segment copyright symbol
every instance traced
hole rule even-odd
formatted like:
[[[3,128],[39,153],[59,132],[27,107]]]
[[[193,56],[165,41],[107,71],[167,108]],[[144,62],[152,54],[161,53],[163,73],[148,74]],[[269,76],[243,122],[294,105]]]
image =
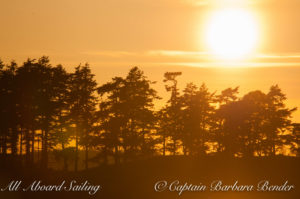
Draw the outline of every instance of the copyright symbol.
[[[167,181],[159,181],[155,183],[154,188],[156,192],[160,192],[164,191],[167,187]]]

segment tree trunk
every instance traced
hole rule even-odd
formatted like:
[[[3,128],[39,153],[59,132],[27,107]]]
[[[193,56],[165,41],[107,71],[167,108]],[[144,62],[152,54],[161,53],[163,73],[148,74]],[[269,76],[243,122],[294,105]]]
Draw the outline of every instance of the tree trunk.
[[[7,135],[4,135],[3,142],[2,148],[3,146],[2,153],[3,155],[7,155]]]
[[[66,158],[67,153],[66,155],[65,150],[64,142],[62,142],[61,145],[62,145],[63,157],[63,170],[66,171],[68,170],[67,157]]]
[[[183,145],[183,151],[185,157],[187,154],[186,148],[184,144]]]
[[[42,143],[43,147],[42,145],[42,168],[47,169],[48,167],[48,127],[46,127],[46,129],[45,129]]]
[[[2,154],[3,138],[1,134],[2,134],[1,130],[0,129],[0,154]]]
[[[87,171],[88,167],[88,150],[89,150],[87,145],[86,144],[85,151],[85,168]]]
[[[78,171],[78,127],[76,127],[75,134],[75,164],[74,162],[75,166],[74,164],[74,170],[77,171]]]
[[[34,155],[35,151],[34,147],[35,145],[35,132],[36,131],[32,130],[32,142],[31,140],[32,144],[32,147],[31,145],[32,149],[31,148],[32,152],[32,156],[31,159],[33,165],[34,163],[34,157],[35,153]]]
[[[120,164],[120,160],[118,147],[119,146],[115,146],[115,157],[114,155],[115,159],[115,164],[119,165]]]
[[[30,164],[30,140],[29,131],[27,128],[25,131],[25,141],[26,153],[25,158],[26,166],[29,166]]]
[[[173,143],[173,154],[175,157],[176,153],[176,140],[174,138]]]
[[[18,133],[16,128],[15,126],[12,130],[12,133],[11,138],[12,136],[11,145],[11,152],[14,157],[17,153],[17,149],[18,137]]]
[[[40,160],[40,139],[41,138],[37,137],[37,162],[41,161]]]
[[[0,134],[0,154],[2,154],[2,153],[3,139],[1,135]],[[0,132],[1,134],[1,130]]]
[[[19,150],[19,154],[21,158],[23,154],[22,155],[23,151],[22,148],[23,150],[23,129],[21,129],[20,133],[20,137]]]
[[[163,156],[165,156],[166,152],[166,137],[164,132],[163,137]]]
[[[107,165],[108,163],[108,152],[107,154],[108,150],[105,146],[104,151],[103,157],[104,155],[103,160],[104,158],[103,162],[104,160],[104,165]]]

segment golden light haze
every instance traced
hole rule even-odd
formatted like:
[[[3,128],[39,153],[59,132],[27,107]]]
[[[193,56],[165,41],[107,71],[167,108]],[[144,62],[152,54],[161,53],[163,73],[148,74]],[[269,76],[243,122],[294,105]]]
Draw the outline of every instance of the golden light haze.
[[[116,75],[125,75],[130,67],[137,65],[141,67],[149,78],[158,81],[157,88],[161,96],[167,97],[162,84],[163,73],[167,71],[183,71],[183,76],[179,78],[181,89],[189,80],[198,83],[205,82],[210,89],[219,91],[230,86],[240,86],[242,94],[251,90],[259,89],[266,92],[272,84],[278,84],[287,95],[289,107],[300,106],[300,36],[300,0],[244,0],[240,1],[234,0],[213,1],[203,0],[69,0],[28,0],[24,1],[14,0],[2,0],[0,4],[0,57],[5,63],[13,59],[20,63],[29,58],[37,58],[43,55],[48,55],[54,64],[61,63],[69,69],[81,63],[89,62],[99,83],[103,83]],[[242,14],[234,16],[224,14],[229,31],[224,33],[230,41],[240,41],[229,46],[220,31],[220,24],[224,18],[221,11],[226,9],[243,10]],[[209,46],[205,37],[210,26],[221,42],[212,38]],[[294,121],[300,121],[300,115],[298,110],[294,115]],[[207,25],[210,20],[214,21],[214,15],[217,19],[215,23]],[[231,23],[237,16],[241,16],[236,23]],[[221,58],[216,58],[216,54],[221,54]],[[224,59],[225,57],[240,59]],[[217,16],[220,10],[222,16]]]

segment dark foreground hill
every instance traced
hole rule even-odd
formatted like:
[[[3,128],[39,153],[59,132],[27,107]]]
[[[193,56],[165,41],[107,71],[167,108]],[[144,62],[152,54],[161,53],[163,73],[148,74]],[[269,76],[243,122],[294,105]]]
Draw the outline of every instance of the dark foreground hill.
[[[77,185],[81,185],[83,189],[90,185],[101,185],[101,189],[97,191],[95,195],[89,195],[88,191],[68,191],[64,190],[60,191],[43,192],[37,191],[18,191],[14,192],[4,191],[0,192],[0,198],[68,198],[72,199],[81,198],[99,198],[108,199],[112,198],[121,199],[154,199],[158,198],[169,199],[177,198],[188,199],[232,199],[241,198],[246,199],[250,198],[263,199],[300,199],[300,159],[291,157],[262,158],[244,159],[234,159],[214,157],[210,157],[195,159],[184,157],[160,157],[147,160],[142,160],[128,163],[117,166],[103,166],[80,172],[42,171],[33,169],[5,169],[1,171],[0,188],[4,188],[13,180],[22,180],[22,188],[27,188],[35,181],[41,181],[40,186],[45,185],[59,185],[64,181],[66,182],[62,185],[69,189],[71,183],[73,188]],[[238,186],[241,190],[242,185],[249,188],[253,185],[252,191],[238,191]],[[256,186],[260,183],[260,188],[266,191],[258,191]],[[276,189],[279,191],[267,191],[267,189]],[[214,191],[210,190],[213,183]],[[199,188],[206,186],[204,191]],[[222,182],[221,186],[215,185]],[[278,185],[274,188],[270,185]],[[195,191],[198,187],[199,191]]]

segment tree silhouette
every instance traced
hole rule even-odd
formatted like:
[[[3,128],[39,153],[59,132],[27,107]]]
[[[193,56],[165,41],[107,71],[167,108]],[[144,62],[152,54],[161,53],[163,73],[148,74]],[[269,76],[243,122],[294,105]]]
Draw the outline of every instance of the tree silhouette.
[[[112,82],[105,84],[98,88],[98,93],[105,98],[100,104],[100,112],[102,135],[105,144],[104,151],[113,150],[116,164],[120,162],[120,148],[121,146],[125,161],[129,158],[134,158],[140,155],[152,154],[154,150],[154,144],[153,131],[155,119],[153,109],[153,101],[158,98],[155,90],[151,88],[151,85],[155,83],[148,80],[141,70],[134,66],[129,72],[126,78],[116,77],[112,79]]]
[[[238,98],[237,96],[239,92],[238,91],[239,87],[237,87],[233,89],[232,88],[228,88],[222,91],[220,95],[217,95],[215,101],[218,107],[215,111],[214,120],[215,121],[212,127],[212,131],[214,135],[214,139],[217,143],[217,147],[216,150],[219,154],[220,153],[224,152],[226,143],[227,139],[225,137],[225,132],[223,128],[224,126],[224,117],[222,116],[223,108],[224,106],[228,106],[230,103],[235,102],[239,99]]]
[[[95,120],[94,116],[96,109],[97,99],[95,95],[97,84],[92,73],[88,64],[84,66],[79,65],[79,66],[75,68],[75,72],[71,74],[71,78],[69,88],[70,90],[68,102],[70,105],[70,111],[69,115],[71,122],[74,126],[75,152],[75,171],[79,170],[78,169],[78,157],[79,145],[84,146],[85,150],[85,168],[88,168],[88,156],[90,137],[92,127]]]
[[[254,91],[247,94],[240,100],[221,106],[218,114],[223,118],[224,122],[222,129],[224,134],[223,140],[222,142],[227,153],[233,155],[249,156],[260,155],[276,155],[276,151],[285,144],[285,136],[283,133],[291,127],[291,122],[290,118],[291,114],[295,109],[286,109],[283,102],[286,99],[284,95],[278,87],[279,86],[272,86],[268,94],[265,94],[260,91]]]
[[[50,100],[50,96],[49,96],[51,92],[46,92],[48,91],[47,87],[50,86],[51,77],[49,61],[46,57],[41,57],[38,61],[29,59],[22,65],[24,66],[18,68],[16,73],[17,92],[19,101],[18,106],[20,113],[20,123],[22,134],[24,135],[26,158],[26,163],[31,165],[34,161],[34,153],[36,133],[36,129],[41,129],[42,147],[42,163],[43,167],[47,167],[48,153],[48,141],[50,128],[51,118],[51,108],[49,104]]]
[[[191,155],[205,155],[206,151],[208,150],[208,146],[206,144],[211,140],[208,138],[212,137],[211,128],[213,124],[213,120],[214,108],[212,105],[214,94],[209,93],[207,87],[203,83],[199,89],[195,84],[189,82],[183,92],[184,93],[181,99],[182,100],[183,108],[182,115],[184,128],[183,129],[182,140],[184,147],[184,155],[187,151]]]
[[[266,131],[266,142],[265,146],[267,149],[268,155],[276,155],[277,149],[278,148],[282,147],[286,138],[285,137],[284,133],[291,130],[291,114],[298,108],[295,108],[289,109],[284,106],[286,106],[284,102],[287,98],[286,97],[282,92],[278,85],[274,85],[276,86],[271,86],[271,87],[267,95],[268,100],[266,114],[267,114]]]
[[[294,154],[299,157],[300,155],[300,147],[299,149],[300,143],[300,123],[293,123],[292,125],[293,127],[292,134],[290,138],[289,142],[291,145],[291,149]]]
[[[188,155],[194,157],[217,154],[221,156],[244,157],[262,156],[291,155],[299,156],[299,123],[292,123],[291,116],[297,108],[286,108],[286,97],[277,85],[271,86],[267,94],[259,90],[249,92],[243,96],[238,96],[238,87],[225,89],[219,95],[209,92],[205,84],[198,86],[193,83],[187,84],[180,94],[177,84],[177,79],[181,72],[168,72],[164,74],[165,89],[170,93],[170,97],[166,104],[159,110],[155,111],[155,102],[160,98],[152,87],[156,82],[150,81],[138,67],[131,68],[125,77],[115,77],[110,81],[98,87],[90,68],[87,64],[83,66],[79,65],[72,73],[67,72],[62,65],[52,66],[48,58],[44,56],[37,60],[29,59],[19,66],[14,62],[6,65],[0,60],[0,161],[9,164],[8,159],[19,160],[18,164],[29,167],[40,166],[44,169],[48,168],[48,159],[63,160],[63,169],[68,170],[69,164],[74,162],[75,172],[79,169],[79,158],[84,157],[84,167],[88,169],[88,162],[92,160],[109,164],[112,156],[116,164],[143,158],[149,158],[155,155]],[[89,155],[90,150],[97,150],[98,155],[94,156]]]
[[[12,155],[16,155],[17,151],[18,134],[17,129],[17,122],[18,124],[17,113],[16,100],[17,100],[15,91],[16,87],[15,82],[15,74],[17,66],[15,62],[11,62],[10,65],[5,66],[1,60],[0,61],[0,117],[1,121],[0,132],[0,149],[2,154],[6,155],[8,152],[8,148],[10,145],[11,153]]]
[[[24,138],[25,144],[26,160],[27,164],[33,164],[34,162],[35,145],[38,144],[38,149],[41,140],[42,146],[41,166],[47,169],[48,163],[48,150],[55,145],[54,136],[55,121],[56,121],[63,108],[61,96],[65,91],[65,81],[66,73],[61,66],[53,67],[50,65],[48,57],[42,57],[38,60],[32,60],[28,59],[23,65],[16,70],[16,75],[15,79],[16,87],[17,111],[19,118],[19,128],[21,133],[20,150],[22,155],[22,141]]]
[[[161,116],[163,117],[163,118],[161,126],[162,126],[166,127],[160,132],[163,133],[163,154],[165,155],[166,148],[174,155],[176,154],[178,147],[182,131],[181,116],[180,111],[181,113],[181,106],[179,94],[179,90],[177,87],[177,82],[176,77],[181,75],[183,73],[179,72],[166,72],[164,75],[164,82],[171,82],[171,85],[165,85],[166,90],[171,93],[171,97],[167,103],[166,107],[164,107],[161,113],[165,114]],[[166,138],[170,138],[171,139],[171,143],[170,143],[165,140]]]
[[[63,169],[68,170],[68,159],[71,159],[67,156],[74,156],[71,154],[72,150],[65,146],[68,145],[71,140],[71,133],[72,129],[69,115],[70,113],[70,108],[71,104],[69,102],[70,89],[69,89],[71,82],[71,75],[66,72],[64,68],[60,65],[56,66],[58,67],[53,68],[53,74],[54,72],[53,81],[56,84],[52,86],[55,91],[56,95],[55,102],[56,102],[54,119],[52,125],[53,125],[52,144],[54,146],[57,148],[60,144],[61,151],[57,150],[56,157],[62,158],[64,163]]]

